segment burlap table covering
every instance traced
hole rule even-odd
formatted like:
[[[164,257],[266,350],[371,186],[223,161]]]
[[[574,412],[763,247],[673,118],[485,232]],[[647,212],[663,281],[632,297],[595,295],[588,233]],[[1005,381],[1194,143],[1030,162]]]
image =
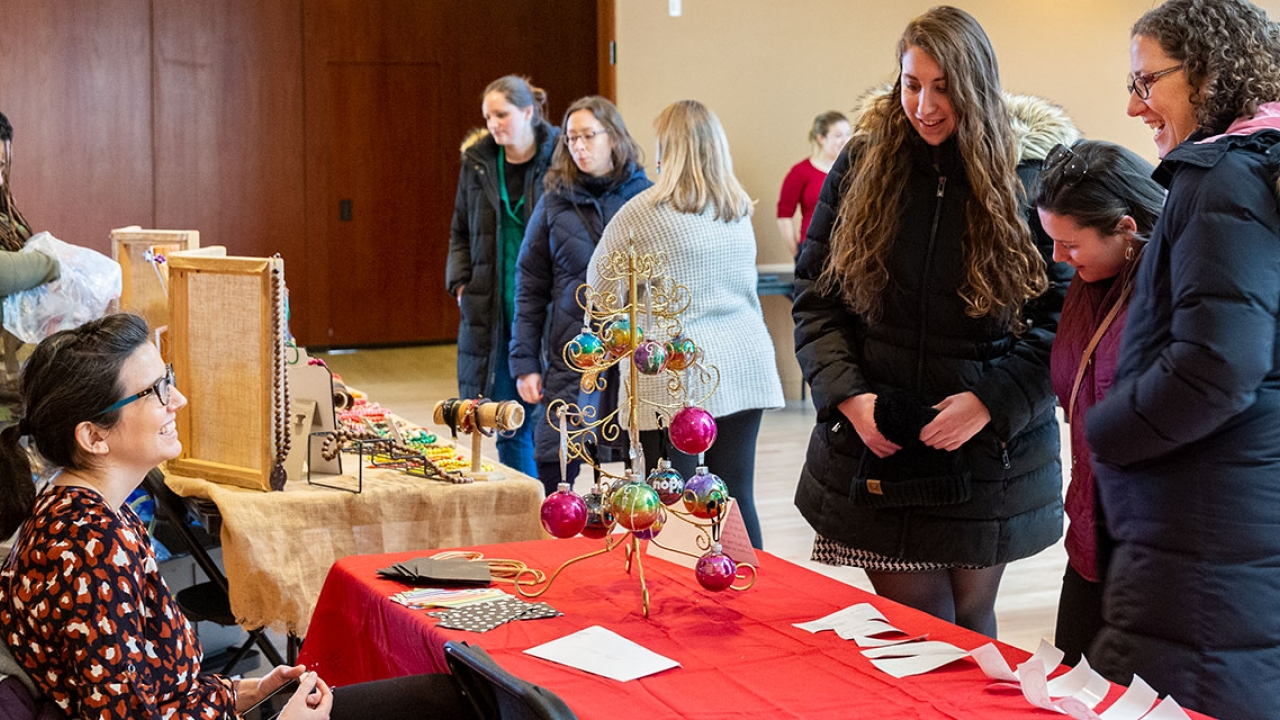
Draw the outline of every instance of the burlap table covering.
[[[346,556],[540,539],[547,537],[538,518],[544,490],[539,482],[503,467],[508,479],[457,485],[414,477],[392,470],[365,468],[362,494],[309,485],[304,481],[289,481],[283,491],[267,493],[214,483],[206,480],[165,474],[168,486],[180,496],[211,499],[222,517],[221,542],[232,612],[244,628],[266,627],[304,637],[328,570],[335,561]],[[356,488],[356,478],[343,476],[323,482]],[[355,456],[343,456],[343,467],[350,473],[357,467]]]

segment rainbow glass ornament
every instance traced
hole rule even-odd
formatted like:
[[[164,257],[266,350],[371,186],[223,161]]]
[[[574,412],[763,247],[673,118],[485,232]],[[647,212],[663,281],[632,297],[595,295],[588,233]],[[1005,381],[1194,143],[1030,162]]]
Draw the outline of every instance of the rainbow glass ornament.
[[[546,498],[542,504],[540,514],[542,526],[551,535],[558,538],[570,538],[579,534],[587,523],[587,508],[583,498],[572,492],[568,483],[561,482],[558,486],[558,490]]]
[[[698,581],[705,589],[717,592],[727,589],[732,585],[736,578],[737,566],[735,561],[723,552],[721,544],[716,542],[709,551],[699,558],[695,567],[695,575]]]
[[[693,516],[705,519],[716,519],[723,510],[730,496],[726,485],[720,477],[709,472],[706,466],[700,466],[695,470],[695,475],[686,482],[682,498],[685,509]]]
[[[673,468],[669,460],[661,457],[658,461],[657,467],[651,471],[646,481],[658,494],[660,501],[667,506],[672,505],[681,499],[685,488],[685,481],[681,474]]]
[[[633,334],[629,318],[620,316],[606,322],[601,333],[605,347],[612,356],[618,358],[626,356],[634,346],[639,344],[643,338],[643,329],[635,327]]]
[[[648,528],[658,519],[663,507],[656,491],[646,484],[639,482],[628,482],[616,486],[608,496],[609,508],[617,524],[626,529],[634,532]]]
[[[662,373],[668,365],[667,353],[664,344],[652,339],[641,341],[636,347],[633,358],[635,364],[640,373],[647,375],[656,375]]]
[[[614,518],[605,505],[605,500],[603,494],[599,492],[592,492],[583,497],[584,504],[586,508],[586,520],[585,525],[581,532],[582,536],[594,539],[602,539],[610,533],[614,525]]]
[[[650,540],[657,536],[661,531],[665,522],[666,518],[665,512],[661,512],[656,520],[648,527],[642,530],[632,531],[635,537],[642,540]]]
[[[566,345],[566,355],[570,364],[581,370],[590,370],[600,365],[606,360],[607,352],[603,340],[598,336],[585,329]]]
[[[672,445],[685,454],[696,456],[710,448],[716,439],[717,430],[715,420],[709,412],[699,406],[686,406],[675,413],[670,422],[669,435]]]
[[[667,367],[673,370],[682,371],[693,365],[698,359],[700,352],[694,341],[685,336],[681,336],[665,343],[667,354]]]

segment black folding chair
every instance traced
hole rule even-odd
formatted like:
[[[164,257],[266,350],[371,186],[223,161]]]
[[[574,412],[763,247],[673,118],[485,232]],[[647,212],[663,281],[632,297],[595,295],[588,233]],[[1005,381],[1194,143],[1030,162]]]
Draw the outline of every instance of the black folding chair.
[[[577,720],[577,716],[561,699],[549,690],[518,678],[502,668],[482,648],[459,641],[448,641],[444,647],[448,666],[464,696],[471,704],[479,720]]]

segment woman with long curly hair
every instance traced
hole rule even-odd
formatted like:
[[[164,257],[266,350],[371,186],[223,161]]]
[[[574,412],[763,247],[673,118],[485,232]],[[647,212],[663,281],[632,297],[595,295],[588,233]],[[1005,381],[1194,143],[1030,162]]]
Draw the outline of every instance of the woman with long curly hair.
[[[879,594],[995,637],[994,603],[1004,565],[1053,545],[1062,533],[1061,466],[1048,358],[1070,268],[1045,261],[1053,250],[1026,203],[1026,189],[1052,145],[1073,142],[1078,133],[1060,110],[1035,98],[1010,98],[1001,92],[995,53],[979,23],[962,10],[942,5],[910,22],[896,48],[900,72],[891,89],[867,100],[847,149],[831,170],[797,266],[796,347],[819,414],[796,495],[797,506],[816,531],[814,560],[864,568]]]
[[[1280,235],[1280,208],[1275,181],[1280,168],[1280,26],[1254,5],[1242,0],[1171,0],[1145,14],[1132,28],[1128,113],[1150,126],[1161,162],[1154,176],[1169,192],[1139,269],[1114,386],[1087,417],[1087,438],[1095,456],[1096,485],[1112,548],[1104,577],[1103,626],[1087,658],[1111,679],[1126,683],[1133,672],[1186,706],[1221,718],[1272,718],[1280,689],[1280,541]]]

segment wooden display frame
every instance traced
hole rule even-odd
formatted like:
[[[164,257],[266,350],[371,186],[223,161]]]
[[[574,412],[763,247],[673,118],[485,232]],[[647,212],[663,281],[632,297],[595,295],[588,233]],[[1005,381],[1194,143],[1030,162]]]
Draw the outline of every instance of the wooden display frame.
[[[122,289],[119,305],[121,310],[142,315],[154,333],[162,333],[169,324],[170,310],[167,290],[170,282],[167,259],[174,253],[200,248],[199,232],[195,230],[168,230],[142,229],[137,225],[111,230],[112,257],[122,268]],[[154,263],[145,256],[152,253],[164,256],[167,262]]]
[[[273,402],[280,390],[277,369],[284,368],[283,347],[277,343],[275,317],[279,310],[273,284],[273,274],[283,284],[283,262],[280,258],[232,257],[207,255],[208,248],[193,254],[178,253],[168,258],[170,273],[170,352],[178,387],[188,396],[188,406],[177,414],[177,431],[184,444],[181,455],[167,464],[171,473],[259,490],[272,490],[272,470],[277,464],[276,409]]]

